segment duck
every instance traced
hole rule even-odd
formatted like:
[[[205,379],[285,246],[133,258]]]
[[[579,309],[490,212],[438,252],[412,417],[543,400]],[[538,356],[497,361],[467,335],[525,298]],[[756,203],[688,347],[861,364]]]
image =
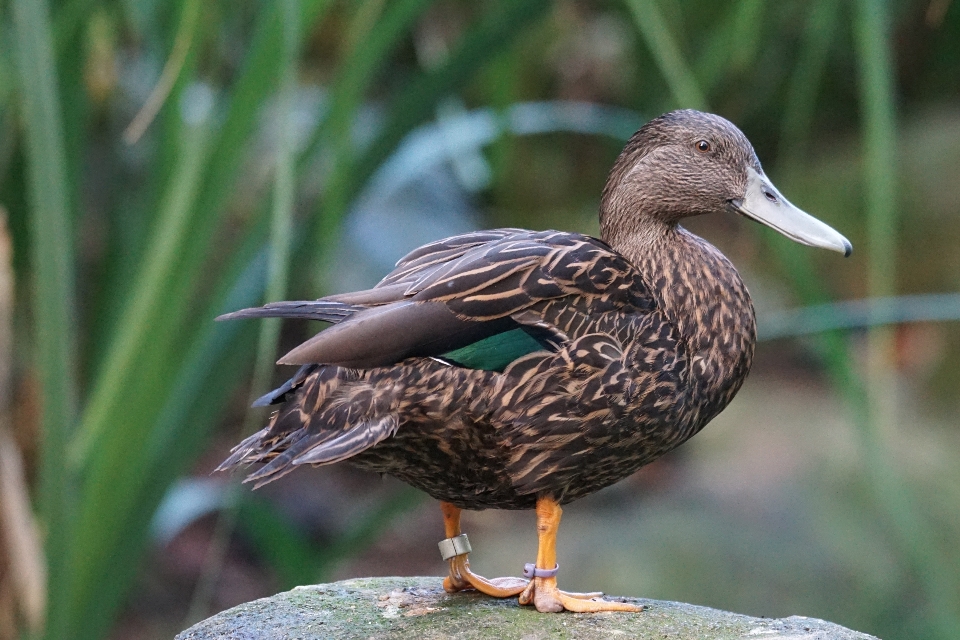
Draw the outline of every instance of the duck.
[[[471,589],[498,598],[514,597],[542,612],[641,611],[637,604],[604,600],[601,593],[572,593],[558,589],[556,542],[563,505],[614,484],[693,437],[732,401],[750,370],[756,339],[755,313],[748,290],[732,263],[713,245],[680,226],[692,216],[738,214],[770,227],[795,242],[851,255],[852,244],[837,231],[788,202],[767,177],[748,138],[725,117],[693,110],[676,110],[649,121],[631,137],[613,165],[599,202],[600,238],[564,231],[503,228],[463,234],[429,243],[407,254],[374,288],[306,301],[284,301],[226,314],[218,319],[277,317],[321,320],[331,325],[287,353],[277,363],[301,367],[286,383],[257,400],[253,406],[278,405],[265,427],[238,444],[218,470],[261,464],[245,480],[259,487],[305,465],[349,464],[400,479],[439,501],[446,537],[438,546],[450,570],[442,585],[449,593]],[[538,540],[537,561],[526,564],[521,577],[484,578],[469,567],[471,545],[460,524],[462,510],[535,509]]]

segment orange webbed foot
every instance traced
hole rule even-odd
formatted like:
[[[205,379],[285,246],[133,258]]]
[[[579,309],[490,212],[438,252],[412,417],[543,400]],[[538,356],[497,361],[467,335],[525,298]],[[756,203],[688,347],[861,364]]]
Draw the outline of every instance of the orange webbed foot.
[[[597,599],[603,593],[566,593],[557,588],[556,576],[559,567],[556,563],[556,536],[562,512],[558,502],[548,497],[542,497],[537,502],[537,525],[539,540],[537,563],[526,567],[524,575],[532,577],[531,581],[520,595],[519,600],[520,604],[533,604],[540,612],[559,612],[565,610],[582,613],[611,611],[638,612],[643,610],[642,606],[618,602],[613,602]]]
[[[559,590],[557,586],[555,577],[545,578],[537,578],[531,581],[527,588],[520,594],[519,599],[520,604],[525,605],[533,604],[539,612],[560,612],[564,610],[581,613],[589,613],[615,611],[624,612],[639,612],[643,610],[643,606],[626,603],[606,601],[598,599],[601,593],[570,593]]]
[[[450,559],[450,573],[443,582],[443,587],[449,594],[471,588],[490,596],[500,598],[516,596],[526,588],[528,581],[519,578],[507,577],[488,579],[473,573],[470,569],[467,554],[463,554]]]
[[[534,605],[539,612],[560,612],[564,610],[583,613],[615,611],[624,612],[639,612],[643,610],[642,606],[626,603],[601,600],[602,593],[575,593],[558,590],[556,579],[556,533],[559,525],[561,510],[557,502],[548,498],[541,498],[537,505],[539,544],[537,563],[526,565],[524,574],[529,580],[511,577],[487,579],[470,571],[468,556],[471,549],[467,537],[460,531],[460,509],[449,503],[441,502],[447,538],[440,543],[441,554],[449,563],[450,571],[443,583],[444,589],[449,593],[472,589],[493,597],[502,598],[518,596],[521,605]]]
[[[516,596],[526,588],[528,581],[518,578],[508,577],[488,579],[473,573],[470,568],[468,557],[470,546],[466,535],[461,533],[460,524],[460,509],[451,503],[441,502],[441,509],[443,514],[447,538],[440,543],[442,556],[450,563],[449,575],[443,580],[443,587],[449,594],[468,589],[473,589],[490,596],[500,598]]]

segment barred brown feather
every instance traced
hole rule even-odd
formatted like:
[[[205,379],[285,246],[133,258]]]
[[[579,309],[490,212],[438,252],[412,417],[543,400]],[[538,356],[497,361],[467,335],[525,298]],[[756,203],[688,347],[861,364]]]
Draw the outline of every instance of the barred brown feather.
[[[662,210],[639,192],[633,168],[668,138],[663,130],[676,124],[668,120],[646,126],[622,153],[604,193],[601,220],[605,241],[574,233],[501,229],[466,234],[425,245],[405,256],[374,289],[276,309],[342,308],[351,312],[325,315],[338,325],[312,339],[314,346],[335,347],[341,365],[317,357],[263,402],[283,402],[263,430],[240,443],[220,468],[265,463],[248,478],[260,486],[304,464],[327,464],[344,459],[364,469],[392,475],[460,508],[531,508],[542,495],[567,503],[618,481],[691,437],[730,402],[749,370],[755,339],[754,315],[749,295],[734,267],[712,245],[677,226],[678,206],[701,212],[672,192],[664,192]],[[518,327],[555,347],[518,357],[501,372],[470,369],[442,360],[443,353]],[[755,162],[751,149],[736,129],[720,147],[736,162]],[[391,318],[377,327],[384,346],[376,363],[368,319]],[[726,133],[712,115],[706,122],[712,136]]]
[[[548,326],[560,342],[558,353],[534,353],[513,363],[502,373],[465,369],[418,356],[389,366],[357,369],[317,365],[287,392],[288,401],[260,434],[243,442],[223,466],[270,461],[249,479],[261,485],[303,464],[327,463],[348,458],[339,450],[344,438],[361,446],[348,449],[351,464],[396,476],[434,496],[466,508],[530,508],[539,494],[550,493],[563,503],[611,484],[692,436],[731,399],[749,366],[754,328],[748,295],[731,264],[704,241],[678,229],[674,247],[662,247],[637,267],[599,241],[573,233],[508,231],[484,245],[454,238],[436,246],[447,262],[421,250],[414,267],[404,261],[378,287],[410,281],[409,298],[442,302],[461,317],[482,322],[508,315],[519,324]],[[719,332],[694,337],[683,333],[707,297],[718,308],[709,317],[724,320]],[[656,268],[670,283],[654,292],[642,276]],[[473,274],[478,271],[499,276],[494,284]],[[484,303],[467,299],[482,293],[493,296]],[[384,428],[382,421],[396,417],[396,427]],[[453,261],[466,276],[462,279],[449,267]],[[703,380],[694,373],[709,372],[716,375]],[[704,276],[721,288],[704,287]]]

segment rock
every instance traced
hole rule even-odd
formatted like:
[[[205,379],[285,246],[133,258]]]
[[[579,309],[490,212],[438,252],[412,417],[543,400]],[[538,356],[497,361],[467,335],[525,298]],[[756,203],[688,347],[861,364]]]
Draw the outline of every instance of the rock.
[[[518,639],[527,640],[571,638],[586,640],[611,638],[724,640],[728,639],[769,640],[867,640],[876,638],[822,620],[797,616],[780,619],[756,618],[688,604],[633,598],[620,599],[644,605],[645,611],[637,614],[617,613],[587,614],[540,614],[530,607],[520,607],[516,598],[498,600],[475,593],[445,594],[439,577],[397,577],[348,580],[329,584],[302,587],[235,607],[201,622],[178,635],[175,640],[307,640],[325,638],[385,639],[410,638],[425,640],[454,638],[475,639]]]

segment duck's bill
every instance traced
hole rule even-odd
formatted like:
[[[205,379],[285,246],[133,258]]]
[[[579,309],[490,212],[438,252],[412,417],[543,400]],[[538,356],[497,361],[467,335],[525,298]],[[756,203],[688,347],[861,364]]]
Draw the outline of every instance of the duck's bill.
[[[831,227],[806,213],[792,204],[780,194],[769,179],[752,168],[747,168],[748,178],[745,196],[741,199],[732,200],[731,205],[738,213],[772,228],[789,238],[801,244],[837,251],[848,257],[852,252],[852,245],[846,238]]]

